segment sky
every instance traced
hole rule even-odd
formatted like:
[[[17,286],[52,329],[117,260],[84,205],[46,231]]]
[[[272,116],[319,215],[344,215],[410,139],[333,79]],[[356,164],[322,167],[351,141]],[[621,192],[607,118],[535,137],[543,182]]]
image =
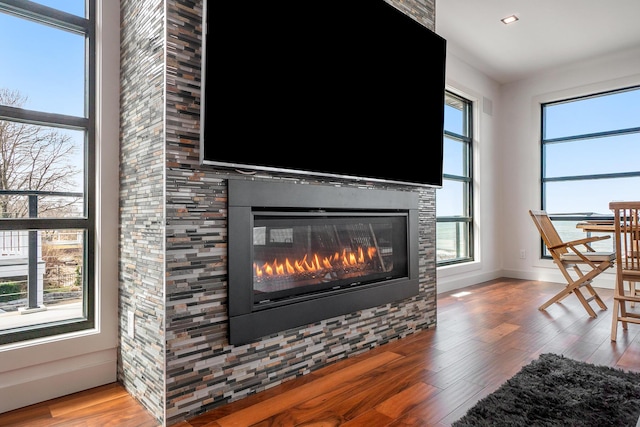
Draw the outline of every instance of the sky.
[[[77,116],[84,116],[84,77],[83,73],[84,53],[84,36],[62,31],[0,12],[0,39],[11,42],[4,43],[0,63],[0,88],[19,90],[21,94],[28,96],[28,101],[24,108],[48,112],[57,112]],[[50,0],[36,2],[50,6],[57,4],[64,6],[65,11],[84,14],[84,0]],[[74,4],[82,6],[74,10],[70,6]]]
[[[52,112],[74,116],[85,117],[84,94],[85,77],[83,72],[85,59],[84,36],[56,29],[4,13],[0,13],[0,39],[5,41],[0,58],[0,89],[14,91],[27,98],[21,108],[45,112]],[[53,7],[84,17],[84,0],[40,0],[34,2]],[[84,140],[82,132],[63,129],[56,129],[61,134],[70,135],[76,147],[76,154],[65,161],[81,166]],[[82,191],[82,176],[78,176],[75,191]]]

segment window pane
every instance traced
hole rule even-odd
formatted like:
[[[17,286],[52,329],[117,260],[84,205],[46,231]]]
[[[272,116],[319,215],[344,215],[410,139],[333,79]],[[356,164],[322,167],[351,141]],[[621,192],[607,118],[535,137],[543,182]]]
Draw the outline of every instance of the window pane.
[[[552,139],[562,137],[637,127],[640,126],[640,89],[636,89],[610,94],[606,96],[600,96],[555,104],[545,106],[545,139]]]
[[[640,133],[614,136],[549,144],[545,144],[545,167],[544,176],[549,177],[576,176],[586,175],[603,174],[638,171],[640,155]]]
[[[85,271],[83,258],[85,241],[83,230],[73,229],[72,230],[8,231],[0,231],[0,323],[0,334],[17,328],[73,319],[84,320],[83,297],[84,293]],[[37,273],[30,283],[29,270],[29,259],[31,254],[37,262]],[[30,239],[33,235],[36,247],[35,254],[30,252]]]
[[[453,103],[451,97],[447,97],[447,101],[445,105],[445,113],[444,130],[455,133],[459,135],[465,135],[464,120],[462,105],[461,103]]]
[[[469,228],[467,222],[438,222],[436,231],[437,241],[437,261],[444,261],[469,257],[468,249],[469,235]]]
[[[468,168],[468,143],[452,139],[445,136],[444,140],[443,171],[446,174],[466,177],[469,173]]]
[[[29,16],[32,12],[38,14],[37,20],[30,20],[0,11],[0,35],[6,40],[3,59],[9,66],[0,66],[0,105],[9,107],[0,122],[0,289],[0,344],[47,337],[95,327],[94,287],[88,278],[94,272],[93,240],[94,212],[87,209],[93,199],[91,170],[87,155],[93,147],[94,128],[88,120],[76,120],[73,129],[69,129],[68,116],[79,118],[87,117],[88,106],[94,104],[95,76],[84,73],[95,69],[95,54],[85,56],[86,49],[93,49],[96,43],[88,38],[95,30],[94,23],[85,19],[85,8],[94,9],[95,0],[45,0],[38,2],[10,2],[10,10]],[[40,5],[57,9],[39,15]],[[74,28],[72,33],[59,26]],[[81,21],[87,25],[76,25]]]
[[[554,227],[555,227],[563,241],[567,242],[582,239],[589,236],[603,236],[607,235],[611,236],[611,233],[591,233],[587,234],[582,230],[575,227],[579,221],[575,221],[553,220]],[[608,239],[590,243],[592,247],[595,251],[610,252],[614,252],[614,242],[612,236]],[[549,255],[545,247],[545,255]]]
[[[467,207],[467,199],[468,195],[467,190],[467,184],[462,182],[449,180],[444,179],[442,188],[436,190],[437,203],[436,204],[436,216],[468,216]]]
[[[546,193],[545,208],[549,214],[578,214],[587,216],[596,215],[612,216],[608,206],[610,201],[623,200],[640,200],[640,177],[631,177],[629,178],[620,178],[589,180],[549,182],[544,185]]]
[[[11,66],[0,66],[0,90],[13,94],[12,103],[7,103],[6,99],[2,100],[3,104],[32,110],[64,114],[79,117],[85,117],[85,98],[84,57],[85,41],[84,36],[75,34],[0,12],[0,39],[7,41],[11,40],[12,49],[3,49],[3,64],[11,64]]]
[[[37,3],[60,10],[69,13],[82,17],[86,16],[85,15],[85,0],[31,0]]]
[[[84,217],[83,186],[84,160],[84,132],[0,120],[0,149],[4,155],[4,168],[0,168],[0,218],[22,218],[29,217],[29,196],[38,195],[37,205],[37,217],[41,217]],[[10,193],[17,190],[22,191],[22,195]],[[39,196],[37,192],[48,192]]]

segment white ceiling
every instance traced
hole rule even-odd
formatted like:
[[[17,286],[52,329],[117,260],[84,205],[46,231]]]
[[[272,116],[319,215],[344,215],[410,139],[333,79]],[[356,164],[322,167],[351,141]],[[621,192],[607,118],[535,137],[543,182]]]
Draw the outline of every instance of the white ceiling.
[[[513,82],[547,70],[574,62],[633,48],[640,48],[640,0],[436,0],[436,33],[448,40],[448,49],[463,60],[501,83]],[[513,14],[519,16],[519,21],[508,25],[503,24],[500,19]]]

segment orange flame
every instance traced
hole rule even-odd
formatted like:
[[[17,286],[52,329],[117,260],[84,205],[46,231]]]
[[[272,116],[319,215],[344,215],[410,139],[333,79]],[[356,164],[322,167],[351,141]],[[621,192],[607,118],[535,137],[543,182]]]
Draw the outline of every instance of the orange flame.
[[[309,257],[306,254],[302,259],[296,260],[290,260],[287,258],[281,263],[276,259],[272,262],[259,265],[253,263],[255,277],[292,275],[297,273],[329,271],[342,267],[356,267],[364,264],[368,261],[373,259],[377,250],[373,247],[369,247],[365,250],[360,247],[355,252],[343,250],[341,254],[337,252],[332,256],[320,258],[319,254],[314,254]]]

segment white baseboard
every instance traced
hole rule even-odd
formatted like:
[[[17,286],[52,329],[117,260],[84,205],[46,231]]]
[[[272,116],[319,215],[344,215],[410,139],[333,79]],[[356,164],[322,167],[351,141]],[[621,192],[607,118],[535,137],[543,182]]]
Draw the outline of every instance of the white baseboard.
[[[459,289],[487,281],[493,280],[504,276],[502,271],[494,271],[490,272],[475,273],[473,272],[458,276],[448,276],[439,274],[437,280],[437,294],[447,292]]]
[[[564,284],[565,280],[559,270],[555,269],[542,269],[538,271],[504,270],[499,270],[474,274],[474,272],[469,272],[463,275],[438,275],[437,282],[437,293],[449,292],[469,286],[504,277],[509,278],[550,282]],[[598,288],[609,289],[614,289],[615,281],[615,273],[605,272],[593,281],[593,286]]]
[[[32,367],[28,367],[0,374],[0,413],[5,412],[102,385],[111,383],[116,381],[117,369],[117,356],[115,348],[51,363],[46,363]]]
[[[527,280],[532,280],[550,282],[565,284],[566,282],[559,270],[555,269],[542,269],[539,271],[534,271],[502,270],[503,277],[513,278]],[[598,276],[592,283],[595,288],[614,289],[616,277],[614,268],[611,272],[607,271]]]

